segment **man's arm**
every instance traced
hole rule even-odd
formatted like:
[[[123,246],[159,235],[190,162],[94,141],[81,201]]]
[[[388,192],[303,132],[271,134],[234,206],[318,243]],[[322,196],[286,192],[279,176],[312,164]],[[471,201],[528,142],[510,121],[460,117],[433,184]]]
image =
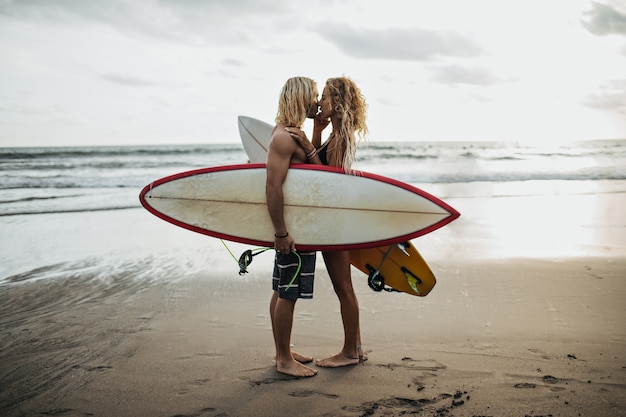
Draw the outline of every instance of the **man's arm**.
[[[266,189],[266,197],[269,214],[274,226],[275,233],[274,248],[281,253],[287,254],[295,250],[295,244],[293,236],[289,235],[284,220],[284,200],[282,187],[287,175],[292,156],[297,146],[291,137],[288,132],[277,132],[272,139],[269,146],[266,169],[267,170]]]

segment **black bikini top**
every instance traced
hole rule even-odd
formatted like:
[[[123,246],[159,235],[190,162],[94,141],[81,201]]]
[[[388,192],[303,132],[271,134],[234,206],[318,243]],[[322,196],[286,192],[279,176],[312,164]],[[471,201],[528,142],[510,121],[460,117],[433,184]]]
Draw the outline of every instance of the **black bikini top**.
[[[326,142],[318,149],[317,154],[319,157],[323,165],[328,165],[327,150],[327,146],[328,142]]]

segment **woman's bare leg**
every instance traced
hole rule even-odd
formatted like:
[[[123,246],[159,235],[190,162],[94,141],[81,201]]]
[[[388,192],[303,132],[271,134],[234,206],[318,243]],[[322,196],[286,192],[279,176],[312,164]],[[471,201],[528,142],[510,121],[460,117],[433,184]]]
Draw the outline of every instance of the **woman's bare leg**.
[[[357,298],[352,285],[350,266],[350,251],[334,251],[332,252],[323,252],[324,260],[336,294],[339,300],[344,332],[344,344],[342,349],[339,353],[316,362],[318,366],[325,367],[338,367],[359,364],[359,350],[356,346],[361,346],[361,342],[359,318],[359,307]]]

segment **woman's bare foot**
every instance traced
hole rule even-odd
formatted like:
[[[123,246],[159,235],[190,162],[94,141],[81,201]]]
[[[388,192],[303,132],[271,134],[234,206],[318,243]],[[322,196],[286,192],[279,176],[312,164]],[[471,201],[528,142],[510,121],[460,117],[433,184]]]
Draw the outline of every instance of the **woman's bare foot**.
[[[326,358],[321,360],[316,360],[316,365],[321,367],[332,368],[356,365],[360,363],[360,357],[356,356],[349,355],[343,352],[337,354]]]
[[[360,362],[364,362],[368,360],[368,358],[365,354],[362,348],[363,347],[359,345],[358,347],[357,345],[357,351],[359,359]]]
[[[288,375],[301,378],[306,377],[311,377],[316,375],[317,371],[306,366],[300,363],[295,360],[289,360],[281,364],[278,360],[276,366],[278,372]]]

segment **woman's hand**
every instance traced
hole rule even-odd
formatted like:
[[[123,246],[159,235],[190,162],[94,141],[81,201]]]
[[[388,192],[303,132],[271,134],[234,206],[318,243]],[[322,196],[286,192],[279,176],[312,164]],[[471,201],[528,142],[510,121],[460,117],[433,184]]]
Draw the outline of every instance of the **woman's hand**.
[[[304,132],[298,128],[289,127],[285,129],[296,142],[306,153],[308,155],[315,151],[315,148]]]
[[[320,132],[324,130],[328,125],[330,122],[330,118],[323,118],[320,113],[315,116],[314,121],[314,132]]]

